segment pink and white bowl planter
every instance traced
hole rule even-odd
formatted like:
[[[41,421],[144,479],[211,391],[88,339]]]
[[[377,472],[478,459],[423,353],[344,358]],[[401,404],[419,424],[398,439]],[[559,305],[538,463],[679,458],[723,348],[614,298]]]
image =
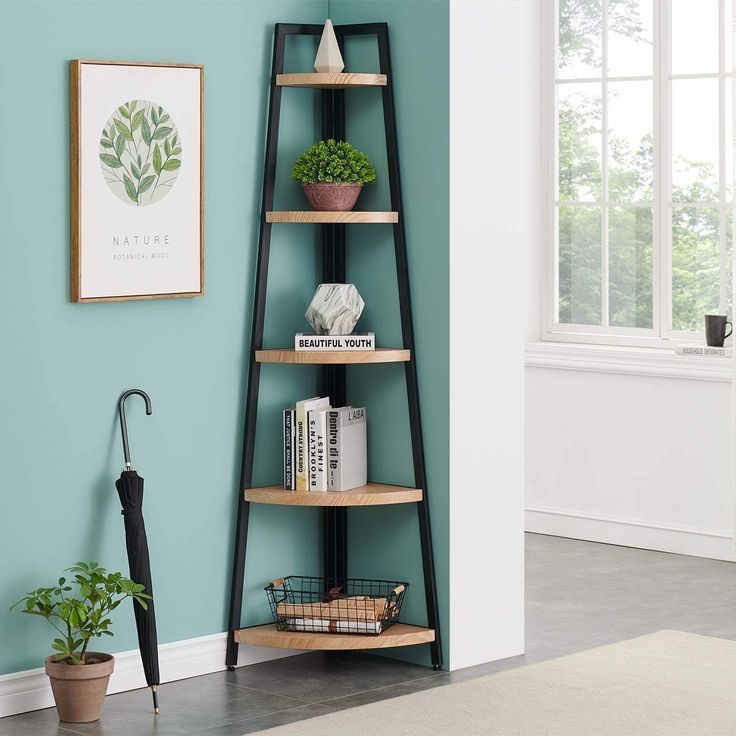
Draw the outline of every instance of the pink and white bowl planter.
[[[356,183],[311,183],[303,182],[302,187],[306,196],[315,211],[348,211],[353,210],[364,184]]]

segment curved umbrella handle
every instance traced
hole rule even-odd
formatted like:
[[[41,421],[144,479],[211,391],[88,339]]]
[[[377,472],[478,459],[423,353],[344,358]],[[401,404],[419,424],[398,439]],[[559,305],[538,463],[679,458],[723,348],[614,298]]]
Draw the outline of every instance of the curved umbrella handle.
[[[144,399],[146,408],[146,414],[151,416],[152,412],[151,402],[150,398],[146,392],[140,389],[130,389],[122,394],[119,400],[118,408],[122,439],[126,470],[130,470],[131,466],[129,446],[127,430],[127,425],[125,415],[125,402],[128,397],[132,395],[139,395]]]

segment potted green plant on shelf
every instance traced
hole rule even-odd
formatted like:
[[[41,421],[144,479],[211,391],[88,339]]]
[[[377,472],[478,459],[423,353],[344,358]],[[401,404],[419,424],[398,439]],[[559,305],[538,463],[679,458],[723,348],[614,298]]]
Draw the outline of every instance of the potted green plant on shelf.
[[[144,593],[144,587],[125,577],[119,572],[109,572],[94,562],[79,562],[64,571],[73,575],[72,581],[60,576],[56,586],[35,589],[13,605],[11,611],[18,606],[23,613],[39,616],[47,620],[61,635],[50,644],[55,653],[45,658],[45,669],[50,681],[60,721],[76,723],[92,722],[99,719],[110,676],[114,668],[113,655],[88,650],[92,639],[114,635],[110,630],[111,620],[107,617],[124,599],[133,598],[145,609],[150,596]]]
[[[368,156],[345,141],[330,140],[317,142],[298,157],[293,169],[291,179],[301,181],[303,190],[314,210],[324,211],[349,211],[354,207],[364,184],[376,181],[376,171]]]

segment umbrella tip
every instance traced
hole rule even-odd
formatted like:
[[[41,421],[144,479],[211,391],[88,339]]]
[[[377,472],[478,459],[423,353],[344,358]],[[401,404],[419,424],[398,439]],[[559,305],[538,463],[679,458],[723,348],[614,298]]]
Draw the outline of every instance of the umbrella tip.
[[[159,710],[157,690],[157,686],[153,685],[151,688],[153,700],[154,712],[157,716],[159,714]]]

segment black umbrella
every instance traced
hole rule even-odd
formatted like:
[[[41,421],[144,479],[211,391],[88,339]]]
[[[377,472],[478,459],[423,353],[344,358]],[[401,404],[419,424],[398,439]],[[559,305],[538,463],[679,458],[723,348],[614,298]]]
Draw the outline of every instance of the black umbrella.
[[[150,397],[141,389],[131,389],[122,394],[119,401],[119,414],[125,462],[125,467],[115,484],[120,498],[125,527],[127,555],[129,560],[130,578],[143,586],[147,595],[153,596],[151,573],[147,539],[142,510],[144,480],[131,466],[124,405],[128,396],[136,394],[145,400],[147,416],[152,413]],[[147,611],[135,600],[133,604],[136,622],[140,652],[146,680],[152,691],[153,696],[154,712],[159,713],[157,691],[160,681],[157,638],[153,597],[147,601]]]

